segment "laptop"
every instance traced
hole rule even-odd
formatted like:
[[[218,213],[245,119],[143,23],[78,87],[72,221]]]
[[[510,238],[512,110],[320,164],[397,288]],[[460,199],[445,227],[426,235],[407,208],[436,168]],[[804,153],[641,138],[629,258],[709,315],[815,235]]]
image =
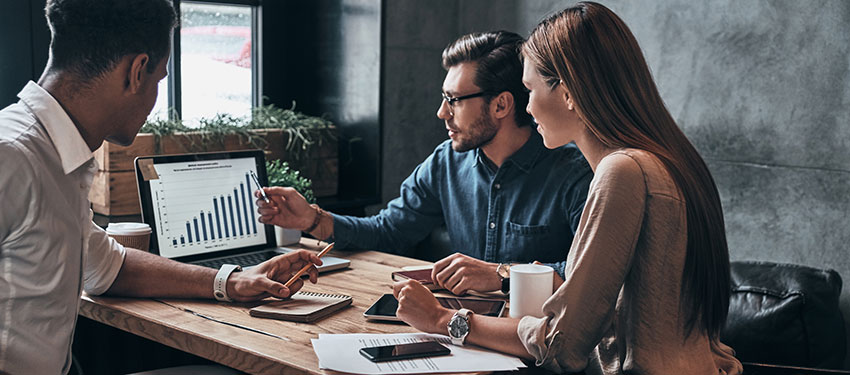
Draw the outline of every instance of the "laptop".
[[[264,153],[260,150],[149,156],[136,158],[134,163],[143,221],[152,227],[150,252],[178,261],[218,269],[223,264],[236,264],[245,268],[253,266],[280,254],[291,252],[296,250],[277,246],[273,226],[259,223],[256,202],[253,193],[258,188],[250,173],[255,172],[262,186],[267,186],[267,177]],[[318,272],[323,272],[349,267],[350,260],[325,256]]]

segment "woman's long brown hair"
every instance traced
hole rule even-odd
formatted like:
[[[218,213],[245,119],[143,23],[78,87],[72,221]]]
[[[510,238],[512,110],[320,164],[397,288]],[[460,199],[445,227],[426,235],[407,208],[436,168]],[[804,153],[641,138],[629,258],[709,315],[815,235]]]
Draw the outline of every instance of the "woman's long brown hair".
[[[704,161],[677,125],[664,105],[636,39],[622,20],[605,6],[592,2],[582,2],[547,18],[538,25],[524,45],[522,53],[527,63],[531,63],[552,88],[563,81],[589,131],[608,147],[625,147],[641,149],[656,155],[663,162],[685,200],[687,224],[687,250],[681,289],[682,310],[685,314],[685,328],[688,333],[696,327],[714,338],[718,337],[727,316],[730,293],[730,279],[729,260],[722,209],[716,185]]]

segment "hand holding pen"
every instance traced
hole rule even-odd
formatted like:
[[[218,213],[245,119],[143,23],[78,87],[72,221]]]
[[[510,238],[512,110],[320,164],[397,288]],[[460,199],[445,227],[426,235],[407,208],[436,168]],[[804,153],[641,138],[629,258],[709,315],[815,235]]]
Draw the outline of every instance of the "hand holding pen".
[[[258,221],[264,224],[276,225],[284,228],[304,230],[310,227],[316,218],[316,210],[307,202],[305,198],[294,189],[289,187],[269,187],[265,188],[261,188],[254,194],[257,199],[258,212],[260,216]]]
[[[288,288],[306,272],[314,265],[312,264],[307,264],[302,268],[289,279],[284,285]],[[320,258],[325,255],[334,247],[334,243],[330,243],[322,250],[317,254],[317,257]]]
[[[252,171],[251,169],[250,174],[256,184],[258,188],[259,193],[260,193],[262,198],[266,203],[270,203],[270,202],[256,174],[253,170]]]

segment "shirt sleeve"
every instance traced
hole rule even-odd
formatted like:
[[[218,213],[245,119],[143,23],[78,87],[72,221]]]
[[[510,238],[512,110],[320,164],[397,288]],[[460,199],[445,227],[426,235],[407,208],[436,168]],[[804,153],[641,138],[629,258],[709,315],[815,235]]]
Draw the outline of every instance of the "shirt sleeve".
[[[580,371],[586,367],[589,355],[610,327],[618,296],[630,267],[645,213],[646,185],[641,168],[630,156],[623,154],[613,154],[603,159],[597,169],[597,174],[592,183],[578,232],[567,259],[566,280],[544,304],[542,318],[525,316],[518,325],[517,334],[530,354],[536,358],[536,364],[560,372]]]
[[[112,238],[107,235],[105,231],[92,221],[89,229],[87,253],[85,258],[84,275],[84,288],[88,294],[99,295],[105,293],[115,280],[122,266],[126,252],[124,246],[120,244]]]
[[[28,160],[26,153],[20,148],[9,142],[0,141],[0,191],[0,202],[2,202],[2,209],[0,209],[0,245],[11,240],[21,232],[30,216],[31,203],[35,202],[32,196],[32,183],[35,177],[34,169]]]
[[[333,215],[334,223],[334,239],[341,248],[351,246],[368,249],[373,249],[410,256],[410,250],[414,245],[422,240],[435,228],[444,222],[439,189],[441,167],[437,156],[442,148],[438,148],[405,179],[400,188],[400,196],[389,202],[388,206],[376,215],[364,218],[340,215]]]

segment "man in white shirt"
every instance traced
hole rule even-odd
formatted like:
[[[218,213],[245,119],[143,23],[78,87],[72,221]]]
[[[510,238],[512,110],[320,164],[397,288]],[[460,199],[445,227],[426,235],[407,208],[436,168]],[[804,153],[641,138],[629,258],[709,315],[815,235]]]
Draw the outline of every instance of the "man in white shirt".
[[[314,253],[297,252],[275,258],[245,272],[221,271],[174,262],[140,250],[124,248],[93,223],[88,194],[97,165],[92,153],[104,140],[123,145],[131,144],[156,100],[158,82],[165,77],[171,35],[176,17],[169,0],[49,0],[45,9],[52,34],[49,62],[38,83],[29,82],[19,94],[20,101],[0,111],[0,296],[0,374],[66,374],[70,368],[70,350],[82,290],[92,294],[202,298],[247,301],[272,296],[285,298],[304,285],[299,280],[288,289],[281,283],[306,264],[322,264]],[[310,281],[317,282],[316,267],[310,270]]]

